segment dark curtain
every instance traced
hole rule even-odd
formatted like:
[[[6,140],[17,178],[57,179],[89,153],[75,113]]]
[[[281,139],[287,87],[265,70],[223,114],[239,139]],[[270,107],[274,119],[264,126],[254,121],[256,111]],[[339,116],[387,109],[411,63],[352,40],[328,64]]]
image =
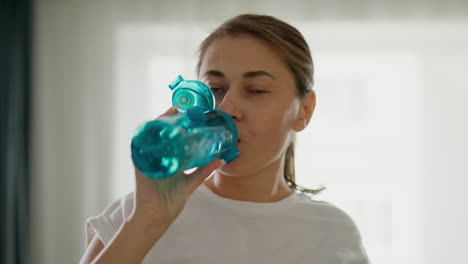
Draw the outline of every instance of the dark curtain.
[[[31,25],[32,5],[31,0],[12,0],[8,1],[0,0],[0,144],[0,171],[1,175],[0,184],[0,264],[22,264],[28,262],[29,251],[30,179],[29,169],[30,165],[30,115],[31,79]]]

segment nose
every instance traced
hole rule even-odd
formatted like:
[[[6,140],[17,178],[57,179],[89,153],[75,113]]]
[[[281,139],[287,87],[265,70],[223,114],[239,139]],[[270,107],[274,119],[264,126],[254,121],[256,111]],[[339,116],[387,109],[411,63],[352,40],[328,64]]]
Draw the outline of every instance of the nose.
[[[222,111],[232,117],[235,121],[239,121],[241,118],[240,103],[240,99],[232,89],[229,89],[218,104],[217,109]]]

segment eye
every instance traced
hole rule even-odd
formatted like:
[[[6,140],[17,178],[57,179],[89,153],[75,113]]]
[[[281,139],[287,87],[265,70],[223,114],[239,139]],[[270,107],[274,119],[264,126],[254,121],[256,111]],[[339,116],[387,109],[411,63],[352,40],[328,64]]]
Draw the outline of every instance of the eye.
[[[209,89],[211,89],[211,90],[214,94],[218,94],[224,92],[225,89],[223,88],[219,88],[213,87]]]
[[[263,94],[268,92],[263,90],[258,90],[252,89],[254,90],[249,90],[249,93],[256,94]]]

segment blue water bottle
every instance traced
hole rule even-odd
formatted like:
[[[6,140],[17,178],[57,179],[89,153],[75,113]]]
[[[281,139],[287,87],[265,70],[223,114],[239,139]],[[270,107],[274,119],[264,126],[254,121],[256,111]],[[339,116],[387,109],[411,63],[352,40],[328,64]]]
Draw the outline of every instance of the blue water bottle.
[[[238,132],[234,120],[224,112],[213,109],[214,103],[214,97],[209,88],[201,82],[195,81],[186,81],[180,76],[169,86],[173,91],[173,104],[180,106],[178,115],[164,116],[141,125],[137,130],[132,140],[131,147],[133,163],[145,176],[156,179],[166,178],[179,172],[196,167],[201,167],[216,159],[222,159],[229,163],[236,159],[240,153],[237,148]]]

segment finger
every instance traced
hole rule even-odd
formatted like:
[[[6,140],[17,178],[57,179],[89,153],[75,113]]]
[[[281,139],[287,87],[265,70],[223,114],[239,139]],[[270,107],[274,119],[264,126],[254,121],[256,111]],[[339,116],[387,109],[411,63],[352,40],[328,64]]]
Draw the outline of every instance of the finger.
[[[208,178],[215,170],[219,168],[225,164],[225,160],[216,160],[198,169],[194,172],[188,176],[189,178],[187,181],[186,189],[189,194],[190,194],[202,184],[206,178]]]
[[[145,183],[143,182],[147,181],[146,176],[145,176],[140,172],[136,166],[134,166],[135,184],[135,188],[138,193],[142,188],[142,187]]]
[[[151,178],[150,178],[145,175],[134,165],[135,182],[137,188],[138,188],[142,185],[147,184],[147,182],[151,181]]]
[[[178,109],[181,107],[178,105],[174,106],[173,106],[167,110],[162,114],[156,118],[156,119],[161,117],[170,115],[174,115],[178,114]]]
[[[173,106],[166,111],[162,116],[169,115],[173,115],[178,113],[178,108],[181,106],[179,105],[175,105],[177,106]]]

